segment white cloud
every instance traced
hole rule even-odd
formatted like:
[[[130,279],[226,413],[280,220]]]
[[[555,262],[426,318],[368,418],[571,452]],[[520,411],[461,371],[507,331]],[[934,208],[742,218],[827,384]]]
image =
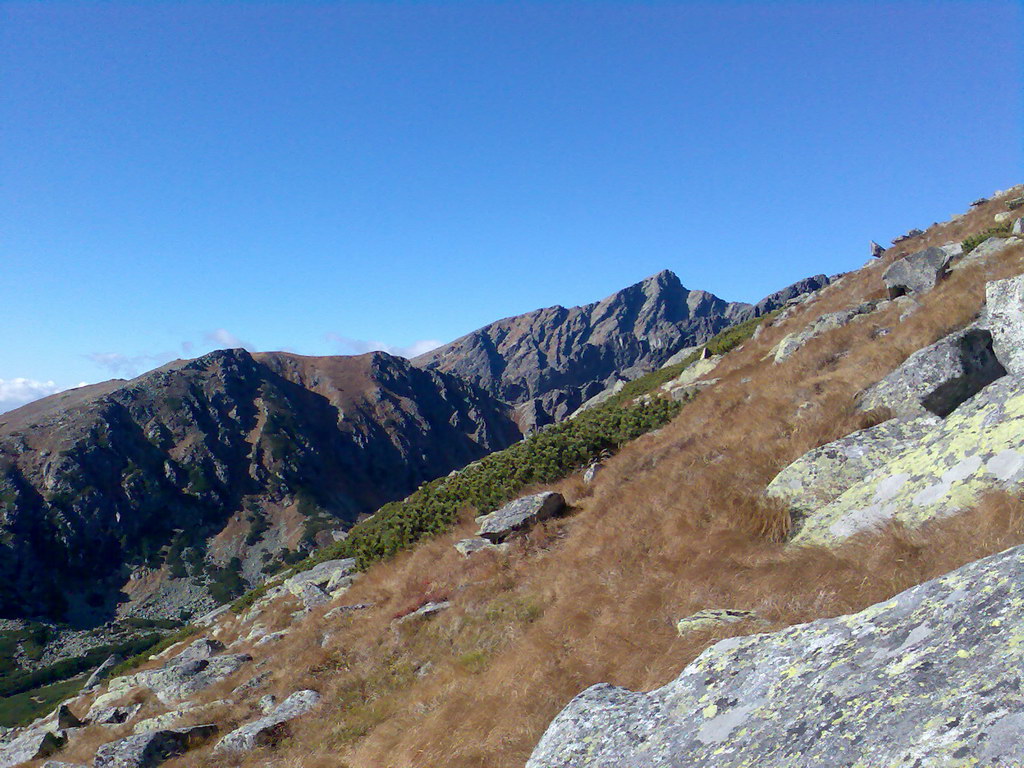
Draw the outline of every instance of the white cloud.
[[[250,352],[257,351],[255,347],[224,328],[219,328],[206,333],[204,337],[206,341],[215,345],[219,348],[243,348]]]
[[[374,340],[362,340],[344,336],[334,333],[327,333],[326,338],[337,346],[342,354],[350,354],[354,355],[363,354],[373,351],[382,351],[400,357],[411,358],[429,351],[441,345],[441,341],[430,339],[416,341],[407,346],[392,345],[385,342]]]
[[[164,364],[176,358],[177,354],[171,350],[166,352],[147,353],[136,355],[128,355],[110,352],[96,352],[85,355],[85,357],[117,378],[133,378],[143,372]]]
[[[21,377],[10,379],[0,379],[0,413],[12,410],[40,398],[62,391],[67,387],[58,386],[54,381],[40,381]]]

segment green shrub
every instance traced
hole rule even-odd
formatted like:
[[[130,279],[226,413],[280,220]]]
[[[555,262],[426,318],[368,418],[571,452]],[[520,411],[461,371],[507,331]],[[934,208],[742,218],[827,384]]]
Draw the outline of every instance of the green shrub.
[[[963,252],[966,254],[972,251],[976,247],[991,237],[1005,237],[1010,235],[1012,231],[1012,221],[1008,221],[974,234],[968,237],[962,241]]]

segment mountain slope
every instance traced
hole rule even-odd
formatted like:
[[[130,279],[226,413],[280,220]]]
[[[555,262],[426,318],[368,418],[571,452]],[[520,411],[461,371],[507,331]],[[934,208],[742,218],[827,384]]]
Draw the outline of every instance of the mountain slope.
[[[526,428],[561,420],[618,378],[631,379],[658,367],[681,348],[703,343],[729,325],[771,311],[793,296],[821,287],[829,281],[823,276],[806,280],[765,299],[756,306],[725,301],[705,291],[686,289],[673,272],[665,270],[597,302],[567,309],[559,305],[499,320],[412,360],[422,368],[452,373],[485,389],[495,397],[517,406],[520,424]]]
[[[281,353],[250,354],[243,350],[224,350],[190,361],[177,361],[128,382],[108,382],[47,398],[0,417],[0,584],[0,616],[60,615],[65,607],[108,610],[127,576],[148,573],[174,556],[171,576],[196,576],[237,556],[247,574],[258,575],[261,562],[295,545],[305,529],[344,527],[388,501],[404,496],[421,484],[520,438],[506,408],[483,392],[446,374],[419,370],[403,359],[376,353],[355,357],[311,358]],[[160,609],[178,613],[173,601]]]

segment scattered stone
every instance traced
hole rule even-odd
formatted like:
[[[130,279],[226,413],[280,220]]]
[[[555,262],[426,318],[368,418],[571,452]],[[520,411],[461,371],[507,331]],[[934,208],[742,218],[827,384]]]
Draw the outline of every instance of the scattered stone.
[[[737,623],[745,621],[759,619],[758,613],[752,611],[731,609],[704,609],[678,621],[677,626],[677,632],[681,636],[694,631],[709,629],[719,625]]]
[[[94,761],[95,768],[152,768],[170,759],[201,745],[211,738],[218,730],[216,725],[198,725],[182,729],[149,731],[124,738],[101,746],[97,751]]]
[[[880,302],[866,302],[846,310],[823,314],[800,332],[787,334],[766,357],[773,357],[776,364],[782,362],[812,339],[826,332],[846,325],[855,318],[875,311]]]
[[[87,768],[83,765],[57,761],[48,761],[44,763],[42,768]]]
[[[1011,229],[1011,233],[1016,236],[1024,235],[1024,218],[1017,218],[1014,222]]]
[[[953,269],[960,269],[968,265],[976,263],[987,259],[1000,253],[1010,247],[1022,241],[1018,238],[1014,237],[991,237],[986,240],[977,246],[972,250],[955,265]]]
[[[311,583],[304,583],[299,586],[297,594],[300,598],[306,611],[330,602],[330,596],[317,586]]]
[[[444,600],[445,601],[428,602],[416,610],[395,620],[395,624],[401,624],[418,619],[431,617],[435,614],[450,608],[451,604],[450,601]]]
[[[284,588],[301,598],[305,600],[304,594],[306,585],[317,588],[321,591],[330,584],[335,577],[342,577],[351,575],[356,567],[356,558],[345,558],[322,562],[312,568],[292,576],[283,583]]]
[[[260,746],[272,745],[282,734],[284,725],[289,721],[306,714],[316,707],[320,701],[320,694],[312,690],[304,690],[292,694],[269,714],[264,717],[245,725],[226,735],[215,747],[215,752],[237,752],[248,751]]]
[[[247,681],[234,688],[231,694],[236,695],[263,687],[271,675],[271,670],[258,673]]]
[[[1024,548],[1018,547],[965,566],[945,576],[910,589],[861,613],[802,624],[778,632],[725,639],[704,652],[670,684],[649,693],[636,693],[606,684],[592,686],[572,700],[550,725],[527,763],[527,768],[673,768],[690,765],[705,768],[841,766],[951,766],[976,762],[979,766],[1024,765],[1024,722],[1017,683],[1024,658],[1019,629],[1024,623]]]
[[[225,648],[224,644],[217,640],[204,637],[196,640],[190,644],[187,648],[172,659],[168,664],[178,664],[201,659],[208,659],[223,651]]]
[[[110,707],[99,710],[95,715],[89,714],[88,723],[92,725],[114,725],[123,724],[138,714],[142,707],[141,703],[138,704]]]
[[[588,466],[583,475],[583,481],[585,485],[592,485],[597,475],[603,468],[603,464],[600,462],[594,462]]]
[[[872,240],[869,247],[870,249],[870,256],[873,258],[880,258],[884,255],[886,248],[885,248],[876,242]]]
[[[951,260],[963,255],[963,247],[962,242],[954,241],[945,244],[941,246],[942,250],[947,253]]]
[[[258,647],[278,642],[289,634],[288,630],[281,630],[266,635],[260,638],[254,645]]]
[[[614,384],[598,393],[581,404],[573,413],[570,418],[574,418],[585,411],[607,402],[624,388],[626,383],[624,380],[617,379]]]
[[[358,611],[365,610],[373,607],[375,603],[359,603],[357,604],[343,605],[332,609],[324,614],[324,619],[329,620]]]
[[[186,702],[175,709],[159,715],[139,721],[133,727],[133,732],[136,734],[167,729],[173,726],[186,715],[193,715],[232,705],[234,700],[227,699],[201,704]]]
[[[662,390],[666,392],[675,399],[685,399],[681,396],[677,397],[676,393],[680,390],[687,389],[694,389],[693,385],[700,379],[714,370],[721,361],[722,357],[709,355],[702,357],[687,367],[674,379],[661,386]]]
[[[891,264],[881,276],[888,290],[890,300],[908,294],[922,294],[932,290],[939,281],[946,275],[951,256],[944,248],[931,247],[900,259]]]
[[[985,329],[970,327],[945,337],[937,342],[914,353],[893,372],[866,390],[861,397],[858,408],[865,411],[877,408],[889,408],[899,417],[912,418],[930,413],[944,417],[987,385],[1005,375],[1006,371],[994,352],[992,333]]]
[[[549,518],[561,512],[567,506],[561,493],[547,491],[522,497],[483,517],[480,521],[480,528],[477,535],[488,539],[494,543],[499,543],[512,534]]]
[[[277,697],[272,694],[266,694],[261,697],[258,703],[259,709],[265,714],[269,714],[277,705]]]
[[[211,626],[221,616],[227,613],[231,609],[231,604],[227,603],[215,609],[192,621],[192,624],[207,627]]]
[[[1003,211],[995,214],[993,218],[996,223],[1002,223],[1011,219],[1016,215],[1011,211]]]
[[[207,658],[196,658],[183,661],[175,659],[159,669],[144,671],[128,677],[127,685],[146,687],[150,689],[163,704],[170,704],[182,700],[205,688],[229,677],[253,658],[246,654],[226,654]]]
[[[894,458],[917,443],[940,423],[940,418],[931,414],[912,419],[893,419],[869,428],[858,431],[810,451],[785,468],[771,481],[766,490],[767,496],[783,501],[793,512],[802,517],[829,503],[874,472],[882,469]]]
[[[122,659],[118,654],[112,654],[92,673],[81,690],[83,693],[91,691],[98,687],[114,667],[121,663]]]
[[[113,706],[114,702],[125,698],[145,695],[146,690],[143,686],[135,684],[131,676],[116,678],[110,681],[107,692],[98,696],[92,704],[84,719],[88,722],[92,722],[99,713]]]
[[[987,199],[989,198],[981,197],[970,203],[970,207],[978,207],[985,204],[990,201]]]
[[[701,347],[699,346],[689,346],[681,349],[668,358],[661,368],[667,368],[682,363]]]
[[[0,768],[12,768],[27,761],[45,758],[60,750],[68,741],[63,733],[57,734],[45,729],[32,729],[5,743],[0,746]]]
[[[496,545],[486,538],[480,537],[464,539],[459,541],[454,544],[456,550],[465,557],[467,557],[479,551],[487,549],[495,549]]]
[[[892,243],[895,245],[899,243],[918,236],[923,234],[922,230],[914,228],[907,232],[894,239],[893,239]]]

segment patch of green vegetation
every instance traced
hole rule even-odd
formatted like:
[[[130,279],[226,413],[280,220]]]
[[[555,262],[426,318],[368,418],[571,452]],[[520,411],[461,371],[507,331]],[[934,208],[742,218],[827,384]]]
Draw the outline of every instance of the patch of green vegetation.
[[[484,671],[488,666],[490,659],[489,654],[482,650],[474,650],[460,655],[456,660],[457,664],[471,674],[478,674]]]
[[[247,610],[256,602],[264,596],[271,590],[279,586],[283,583],[283,579],[276,579],[267,582],[249,591],[232,603],[231,609],[235,614],[240,614]]]
[[[238,597],[245,591],[246,583],[241,576],[242,564],[238,557],[233,557],[225,567],[211,569],[210,574],[212,580],[208,586],[210,594],[218,604],[226,603]]]
[[[247,519],[250,524],[250,528],[246,535],[245,544],[250,547],[258,543],[263,537],[263,535],[270,527],[266,517],[262,510],[257,508],[251,511]]]
[[[196,466],[192,466],[188,468],[189,488],[189,492],[193,494],[200,494],[210,489],[210,482],[200,467]]]
[[[130,617],[120,621],[123,625],[138,629],[162,629],[169,630],[181,628],[182,621],[171,619],[150,619],[134,617]]]
[[[76,678],[37,688],[6,697],[0,697],[0,726],[7,727],[24,726],[55,708],[57,704],[76,695],[84,684],[87,677],[83,675]]]
[[[974,234],[968,237],[962,241],[963,253],[966,255],[979,245],[991,237],[1008,237],[1012,232],[1013,221],[1007,221],[998,225]]]

